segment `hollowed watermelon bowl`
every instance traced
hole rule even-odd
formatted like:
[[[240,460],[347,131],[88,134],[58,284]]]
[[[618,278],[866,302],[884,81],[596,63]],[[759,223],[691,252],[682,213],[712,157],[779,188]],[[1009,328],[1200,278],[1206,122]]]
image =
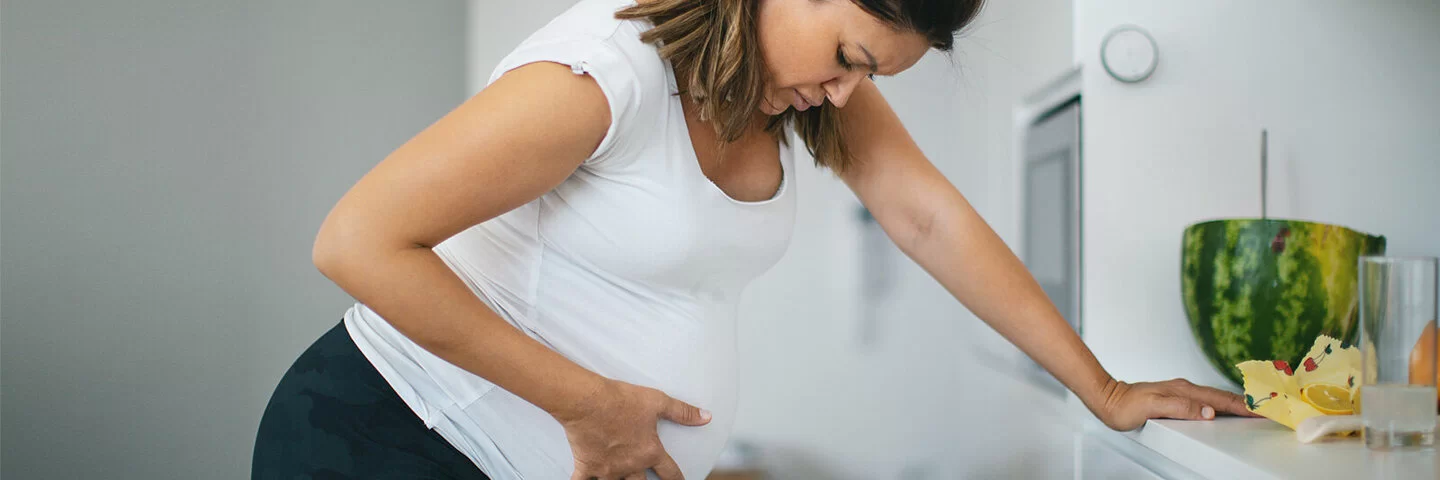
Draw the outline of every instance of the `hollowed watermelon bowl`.
[[[1235,365],[1246,360],[1282,360],[1294,366],[1321,333],[1353,344],[1357,336],[1357,262],[1360,256],[1384,254],[1386,242],[1384,236],[1371,235],[1340,226],[1304,221],[1280,219],[1222,219],[1196,223],[1185,229],[1182,242],[1181,283],[1182,298],[1193,336],[1210,363],[1238,386],[1244,386],[1241,374]]]

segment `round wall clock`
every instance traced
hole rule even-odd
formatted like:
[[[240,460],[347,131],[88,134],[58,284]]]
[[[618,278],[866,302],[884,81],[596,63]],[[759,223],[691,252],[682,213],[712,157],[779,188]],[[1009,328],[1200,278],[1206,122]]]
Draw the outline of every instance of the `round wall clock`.
[[[1149,33],[1137,26],[1125,25],[1112,30],[1103,38],[1101,49],[1101,61],[1106,71],[1115,79],[1127,83],[1136,83],[1151,77],[1158,62],[1158,47]]]

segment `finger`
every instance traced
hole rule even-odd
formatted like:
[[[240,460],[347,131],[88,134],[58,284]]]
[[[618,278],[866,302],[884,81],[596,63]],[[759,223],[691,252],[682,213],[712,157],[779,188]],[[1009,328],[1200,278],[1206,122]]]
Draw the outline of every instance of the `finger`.
[[[1216,390],[1216,394],[1222,397],[1221,399],[1210,404],[1217,406],[1220,413],[1231,415],[1250,417],[1261,417],[1252,411],[1247,407],[1243,395],[1224,391]]]
[[[1210,387],[1192,385],[1185,389],[1192,398],[1204,404],[1214,406],[1219,413],[1254,417],[1258,415],[1250,411],[1246,406],[1243,396]]]
[[[661,417],[670,421],[689,426],[700,426],[709,423],[711,416],[709,412],[700,409],[687,403],[667,397],[668,403],[666,407],[662,410]]]
[[[666,453],[660,463],[654,466],[653,469],[661,480],[684,480],[683,474],[674,460]]]
[[[1241,407],[1237,410],[1224,409],[1216,414],[1218,415],[1242,417],[1255,418],[1262,418],[1263,416],[1245,407]]]
[[[623,480],[646,480],[646,476],[644,472],[642,472],[625,476]]]
[[[1190,420],[1212,419],[1215,411],[1209,406],[1183,396],[1168,396],[1161,398],[1157,413],[1167,418]]]

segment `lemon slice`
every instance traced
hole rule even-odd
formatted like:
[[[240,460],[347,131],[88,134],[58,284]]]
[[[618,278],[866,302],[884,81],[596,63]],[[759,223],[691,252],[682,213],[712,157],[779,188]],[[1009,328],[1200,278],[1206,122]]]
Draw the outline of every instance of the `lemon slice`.
[[[1361,411],[1361,401],[1360,386],[1356,385],[1355,387],[1351,389],[1349,393],[1351,401],[1353,405],[1354,412],[1358,415]]]
[[[1350,390],[1342,386],[1325,384],[1315,384],[1302,389],[1301,396],[1304,402],[1314,407],[1321,412],[1328,415],[1346,415],[1353,414],[1355,410]]]

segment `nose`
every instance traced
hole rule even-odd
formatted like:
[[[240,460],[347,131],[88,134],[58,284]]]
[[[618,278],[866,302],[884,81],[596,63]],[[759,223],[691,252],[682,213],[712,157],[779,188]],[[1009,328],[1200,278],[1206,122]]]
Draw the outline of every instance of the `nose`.
[[[858,71],[854,71],[837,77],[822,84],[822,88],[830,102],[837,107],[843,108],[848,101],[849,97],[854,90],[863,79],[867,78],[868,74]]]

